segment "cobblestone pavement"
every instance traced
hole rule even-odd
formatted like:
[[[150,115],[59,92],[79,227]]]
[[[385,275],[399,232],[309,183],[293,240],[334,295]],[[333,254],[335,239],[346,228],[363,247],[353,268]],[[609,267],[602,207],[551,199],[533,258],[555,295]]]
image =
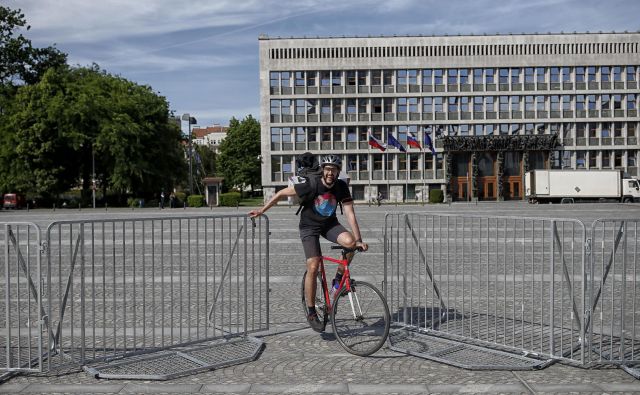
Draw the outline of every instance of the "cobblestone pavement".
[[[252,362],[165,381],[117,380],[96,379],[84,372],[77,371],[57,376],[42,374],[17,375],[0,385],[0,393],[71,393],[121,394],[128,393],[228,393],[232,394],[311,393],[344,394],[498,393],[511,394],[640,393],[640,382],[620,368],[607,366],[585,369],[557,363],[541,370],[519,371],[467,370],[392,351],[385,347],[372,357],[363,358],[347,354],[340,346],[329,329],[323,334],[316,333],[303,324],[299,294],[299,279],[304,269],[300,262],[301,251],[295,230],[297,219],[292,208],[278,207],[268,212],[272,234],[270,263],[271,283],[271,324],[269,332],[258,334],[265,344],[262,354]],[[575,205],[570,211],[558,206],[529,206],[522,203],[504,203],[500,204],[472,205],[387,207],[377,208],[362,206],[357,211],[365,240],[371,242],[371,250],[365,255],[370,269],[363,269],[365,262],[354,267],[354,277],[359,269],[369,278],[381,276],[383,212],[390,211],[402,210],[481,213],[488,215],[554,216],[581,219],[588,225],[597,217],[640,217],[640,205],[599,204],[586,206]],[[118,211],[100,212],[85,209],[81,213],[59,210],[55,212],[34,210],[30,212],[11,213],[0,218],[7,221],[24,220],[45,224],[60,217],[99,218],[159,215],[157,210]],[[163,210],[160,215],[188,215],[203,211]]]

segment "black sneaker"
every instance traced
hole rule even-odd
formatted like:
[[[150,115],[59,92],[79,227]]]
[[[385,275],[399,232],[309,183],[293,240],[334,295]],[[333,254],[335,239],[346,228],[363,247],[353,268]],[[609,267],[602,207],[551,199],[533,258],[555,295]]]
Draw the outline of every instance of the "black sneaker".
[[[319,320],[318,316],[316,313],[312,313],[307,316],[307,320],[312,329],[317,332],[323,332],[324,328],[324,327],[323,323]]]

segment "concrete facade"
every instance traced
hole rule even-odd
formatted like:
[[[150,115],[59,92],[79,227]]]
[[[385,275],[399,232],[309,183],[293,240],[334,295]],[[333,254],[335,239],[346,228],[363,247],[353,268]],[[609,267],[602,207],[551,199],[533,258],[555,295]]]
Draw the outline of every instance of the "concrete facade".
[[[367,201],[381,192],[390,201],[427,200],[429,189],[443,189],[446,197],[456,200],[476,199],[485,200],[522,199],[522,173],[531,168],[620,168],[632,176],[638,176],[638,82],[640,78],[640,33],[574,33],[570,34],[543,34],[456,36],[318,38],[273,38],[261,36],[259,40],[260,61],[262,181],[266,199],[287,183],[288,177],[293,174],[296,155],[309,151],[319,154],[330,152],[343,156],[344,166],[350,175],[352,192],[356,200]],[[465,149],[463,138],[476,139],[502,135],[505,140],[527,142],[527,135],[557,135],[559,145],[531,150],[482,152]],[[369,134],[387,144],[389,133],[400,142],[408,152],[389,147],[384,153],[368,145]],[[407,146],[407,134],[412,134],[424,149],[425,133],[434,140],[436,153]],[[455,137],[454,144],[445,146],[445,137]]]

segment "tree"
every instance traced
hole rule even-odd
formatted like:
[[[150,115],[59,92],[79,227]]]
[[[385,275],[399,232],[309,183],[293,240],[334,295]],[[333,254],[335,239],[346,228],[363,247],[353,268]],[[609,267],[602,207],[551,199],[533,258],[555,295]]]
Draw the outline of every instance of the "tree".
[[[66,67],[67,55],[61,52],[54,47],[40,48],[33,48],[30,40],[26,38],[21,34],[15,35],[18,29],[23,28],[28,31],[31,27],[26,24],[25,16],[18,10],[14,10],[0,5],[0,85],[11,85],[22,82],[28,84],[32,84],[38,81],[49,68]]]
[[[81,179],[84,198],[89,198],[93,153],[97,176],[105,191],[109,189],[121,195],[129,193],[144,197],[154,196],[162,189],[168,188],[184,177],[185,168],[179,127],[171,121],[166,99],[154,93],[151,89],[108,74],[95,66],[88,68],[79,68],[67,70],[48,70],[40,82],[33,85],[20,87],[7,117],[6,133],[1,136],[0,163],[5,171],[0,176],[0,188],[14,189],[39,195],[49,196],[61,193],[76,185]]]
[[[221,171],[225,179],[225,183],[230,186],[237,186],[243,189],[248,186],[253,190],[261,185],[260,150],[260,123],[250,115],[241,121],[234,118],[231,119],[226,138],[220,143],[220,153],[218,156],[218,167]]]

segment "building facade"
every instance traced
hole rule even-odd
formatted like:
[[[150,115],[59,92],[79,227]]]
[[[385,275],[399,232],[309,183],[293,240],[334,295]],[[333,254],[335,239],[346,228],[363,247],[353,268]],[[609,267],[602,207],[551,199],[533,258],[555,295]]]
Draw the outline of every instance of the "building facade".
[[[427,200],[430,189],[441,189],[449,200],[498,200],[523,198],[523,176],[526,171],[540,168],[619,169],[638,177],[638,153],[640,54],[640,33],[518,34],[517,35],[320,38],[270,38],[262,35],[259,40],[260,59],[262,182],[266,199],[283,187],[294,172],[295,156],[307,151],[342,155],[354,199],[365,202],[379,193],[391,201]],[[388,146],[385,151],[370,145],[373,139]],[[433,143],[433,152],[426,143]]]
[[[211,150],[217,153],[219,150],[220,143],[226,138],[228,130],[226,126],[215,125],[213,126],[209,126],[204,128],[196,127],[192,129],[193,139],[193,143],[195,144],[209,147]]]

